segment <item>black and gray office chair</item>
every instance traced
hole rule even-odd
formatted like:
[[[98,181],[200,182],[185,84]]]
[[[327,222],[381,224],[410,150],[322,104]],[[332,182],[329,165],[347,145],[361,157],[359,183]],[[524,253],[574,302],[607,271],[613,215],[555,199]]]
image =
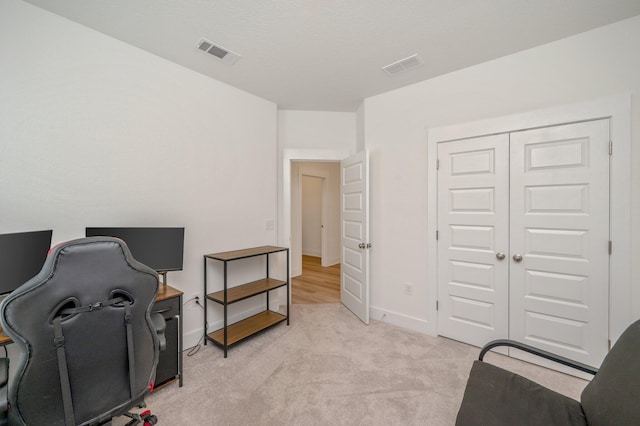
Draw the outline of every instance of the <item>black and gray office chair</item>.
[[[49,426],[92,425],[110,424],[112,418],[125,415],[133,419],[127,424],[155,424],[156,420],[149,412],[129,413],[134,407],[144,408],[144,398],[152,388],[160,350],[164,339],[164,321],[160,314],[152,315],[151,311],[158,289],[158,278],[156,272],[135,260],[124,242],[116,238],[93,237],[75,240],[58,245],[51,250],[40,273],[10,294],[0,305],[0,319],[3,330],[14,341],[18,354],[15,371],[10,375],[8,383],[8,406],[2,405],[9,425]]]
[[[491,426],[514,425],[525,426],[584,425],[595,426],[608,425],[613,426],[640,425],[640,320],[627,328],[604,359],[600,368],[596,369],[513,341],[500,340],[489,343],[482,350],[478,361],[474,361],[457,419],[456,426]],[[487,351],[494,347],[505,345],[522,349],[526,351],[594,375],[593,379],[584,389],[581,395],[580,402],[555,392],[523,377],[482,361]]]

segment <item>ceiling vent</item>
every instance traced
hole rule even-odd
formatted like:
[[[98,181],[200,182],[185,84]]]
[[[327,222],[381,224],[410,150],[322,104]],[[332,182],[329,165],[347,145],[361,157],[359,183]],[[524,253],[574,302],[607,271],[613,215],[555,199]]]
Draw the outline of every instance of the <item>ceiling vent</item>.
[[[415,54],[408,57],[383,67],[382,68],[387,74],[391,76],[396,75],[403,72],[420,66],[424,64],[424,61],[417,55],[419,54]]]
[[[221,61],[230,65],[234,64],[241,56],[238,54],[212,42],[203,38],[198,41],[197,48],[202,51],[212,55],[221,60]]]

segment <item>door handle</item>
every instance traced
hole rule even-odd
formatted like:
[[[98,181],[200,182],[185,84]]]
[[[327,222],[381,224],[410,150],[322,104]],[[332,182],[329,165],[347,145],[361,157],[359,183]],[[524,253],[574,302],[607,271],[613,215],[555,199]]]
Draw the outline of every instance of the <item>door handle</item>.
[[[498,252],[497,254],[496,252],[496,257],[498,260],[502,260],[505,259],[506,255],[502,252]]]
[[[521,262],[523,259],[522,255],[516,254],[513,256],[513,260],[517,263]]]

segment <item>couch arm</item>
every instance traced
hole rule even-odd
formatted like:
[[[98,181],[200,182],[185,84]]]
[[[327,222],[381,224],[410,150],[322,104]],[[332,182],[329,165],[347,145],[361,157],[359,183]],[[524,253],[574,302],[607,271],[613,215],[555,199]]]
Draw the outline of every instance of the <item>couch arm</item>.
[[[483,347],[479,355],[479,360],[482,361],[487,352],[496,347],[506,346],[515,348],[558,363],[590,374],[594,375],[598,372],[597,368],[580,363],[558,355],[518,342],[511,340],[502,339],[498,340],[495,340],[488,343]]]
[[[160,351],[166,350],[166,346],[165,329],[166,325],[165,321],[163,317],[160,313],[151,313],[151,318],[156,333],[157,333],[159,341]]]

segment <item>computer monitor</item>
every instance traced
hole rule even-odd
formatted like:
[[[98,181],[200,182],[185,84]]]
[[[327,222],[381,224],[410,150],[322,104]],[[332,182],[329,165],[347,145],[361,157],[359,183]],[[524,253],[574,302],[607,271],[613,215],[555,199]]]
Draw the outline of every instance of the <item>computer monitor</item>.
[[[178,271],[183,269],[184,231],[184,227],[87,227],[85,233],[87,237],[98,236],[108,236],[122,239],[127,245],[135,259],[160,273],[171,271]]]
[[[36,231],[4,234],[0,235],[0,295],[6,294],[11,292],[38,274],[41,270],[51,246],[52,230],[44,230],[42,231]]]

